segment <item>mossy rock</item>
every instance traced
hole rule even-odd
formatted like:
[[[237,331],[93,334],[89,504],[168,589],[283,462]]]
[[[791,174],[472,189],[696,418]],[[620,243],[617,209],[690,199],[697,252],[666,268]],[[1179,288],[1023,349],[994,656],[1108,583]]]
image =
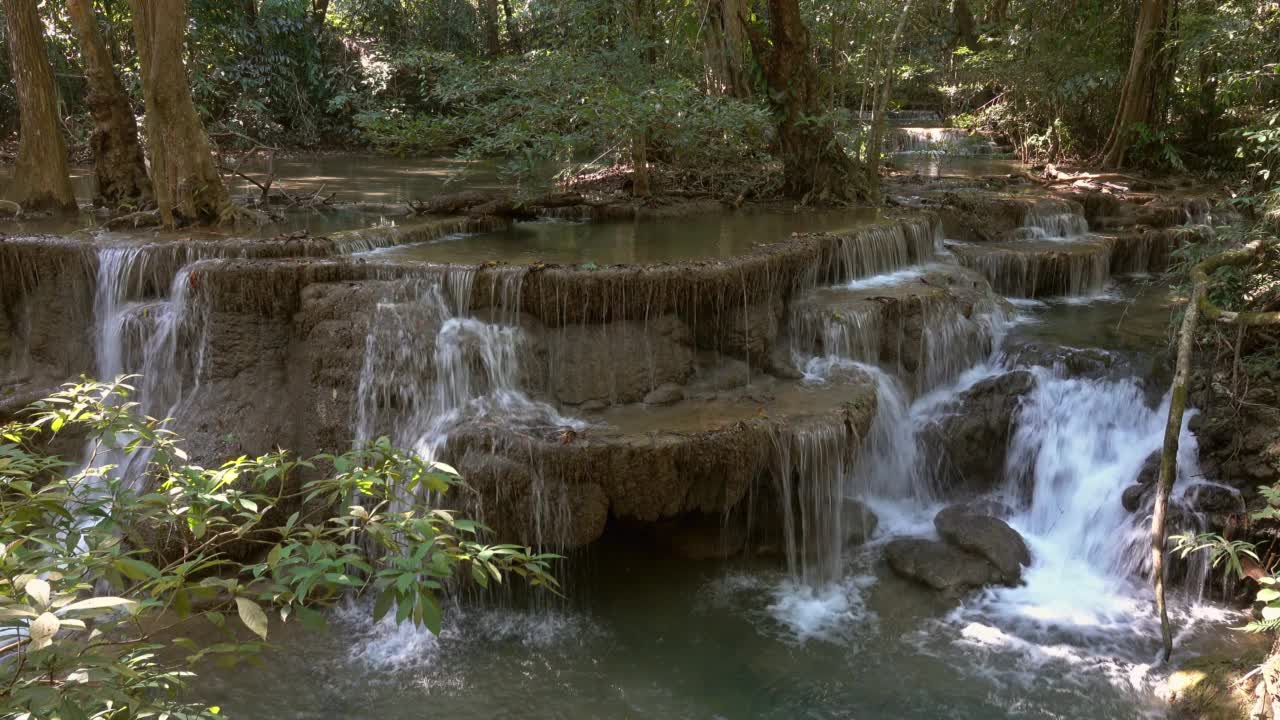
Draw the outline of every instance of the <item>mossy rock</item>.
[[[1169,676],[1165,685],[1170,707],[1169,720],[1243,720],[1248,717],[1251,698],[1239,682],[1242,677],[1260,664],[1264,658],[1262,654],[1246,653],[1238,657],[1210,655],[1193,658],[1185,662]]]

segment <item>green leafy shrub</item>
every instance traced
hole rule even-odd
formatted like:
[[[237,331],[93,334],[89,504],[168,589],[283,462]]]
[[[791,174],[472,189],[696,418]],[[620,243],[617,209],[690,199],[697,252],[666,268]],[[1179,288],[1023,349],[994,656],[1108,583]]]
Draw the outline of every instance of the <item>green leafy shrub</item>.
[[[202,660],[236,661],[263,649],[272,623],[298,620],[312,626],[324,624],[320,610],[352,594],[373,596],[375,618],[395,611],[396,617],[439,632],[446,587],[465,578],[485,586],[516,574],[534,587],[557,588],[548,566],[554,557],[517,546],[482,544],[485,527],[427,503],[462,485],[454,469],[396,450],[384,439],[344,454],[297,459],[282,451],[255,458],[238,457],[212,469],[190,464],[178,438],[154,419],[138,417],[129,386],[121,381],[72,385],[33,406],[29,418],[0,427],[0,717],[9,718],[94,718],[205,717],[217,711],[184,703],[182,691]],[[85,434],[91,460],[81,467],[41,450],[51,434]],[[222,642],[198,642],[186,636],[196,622],[220,629]],[[146,460],[145,482],[128,479],[118,470],[124,459]]]

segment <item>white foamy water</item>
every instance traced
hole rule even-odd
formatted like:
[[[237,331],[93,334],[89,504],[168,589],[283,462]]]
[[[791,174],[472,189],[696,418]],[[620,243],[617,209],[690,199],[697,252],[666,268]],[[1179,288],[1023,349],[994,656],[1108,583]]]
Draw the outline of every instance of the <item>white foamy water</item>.
[[[1033,369],[1038,382],[1018,417],[1008,459],[1005,496],[1021,509],[1008,522],[1025,537],[1034,558],[1019,587],[988,589],[965,602],[945,619],[958,647],[1013,655],[1029,672],[1009,676],[1033,682],[1045,672],[1099,674],[1116,685],[1147,687],[1159,644],[1159,625],[1152,607],[1152,594],[1147,580],[1149,532],[1145,516],[1124,511],[1119,496],[1137,475],[1146,458],[1161,446],[1169,401],[1150,408],[1135,381],[1068,379],[1043,369]],[[1187,593],[1172,592],[1170,600],[1173,617],[1186,638],[1196,626],[1225,621],[1229,613],[1200,604],[1195,589],[1204,586],[1203,565],[1188,569]],[[1179,487],[1197,483],[1196,440],[1184,427],[1179,460]]]

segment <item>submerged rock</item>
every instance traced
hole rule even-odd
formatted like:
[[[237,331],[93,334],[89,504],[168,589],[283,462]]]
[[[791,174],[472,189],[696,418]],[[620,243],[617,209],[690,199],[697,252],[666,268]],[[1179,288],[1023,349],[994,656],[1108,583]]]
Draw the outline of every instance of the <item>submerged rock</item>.
[[[935,528],[944,540],[959,548],[976,554],[988,560],[999,573],[1001,581],[1007,584],[1015,584],[1021,580],[1022,568],[1031,562],[1030,552],[1022,536],[1005,522],[995,517],[972,513],[970,508],[963,506],[952,506],[938,513],[934,520]]]
[[[1153,489],[1151,485],[1134,484],[1125,488],[1121,495],[1121,503],[1125,510],[1132,513],[1137,511],[1144,505],[1147,495]]]
[[[859,545],[868,541],[874,534],[878,526],[878,517],[863,503],[853,500],[844,500],[841,511],[841,526],[846,546]]]
[[[943,542],[919,538],[905,538],[892,541],[885,547],[885,556],[891,569],[901,577],[918,582],[936,590],[952,594],[974,589],[999,582],[1001,578],[998,570],[987,560]]]
[[[1079,377],[1091,379],[1106,378],[1124,374],[1129,370],[1118,355],[1104,350],[1093,348],[1077,348],[1058,346],[1045,343],[1025,343],[1010,350],[1007,355],[1014,364],[1022,366],[1035,366],[1049,368],[1073,378]]]
[[[671,383],[667,383],[659,386],[645,395],[643,399],[644,403],[650,405],[669,405],[684,399],[684,390],[679,386]]]

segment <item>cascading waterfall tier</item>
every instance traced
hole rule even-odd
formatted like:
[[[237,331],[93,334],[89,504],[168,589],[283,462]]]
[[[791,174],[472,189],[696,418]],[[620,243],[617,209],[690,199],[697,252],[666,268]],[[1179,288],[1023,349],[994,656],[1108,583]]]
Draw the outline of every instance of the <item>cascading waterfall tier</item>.
[[[999,152],[999,148],[987,138],[960,128],[930,127],[911,127],[899,126],[888,128],[884,142],[884,151],[888,153],[942,153],[954,155],[990,155]]]
[[[847,360],[885,367],[919,395],[949,382],[991,354],[1006,311],[981,276],[950,266],[930,265],[811,292],[792,303],[788,329],[792,355],[798,367],[818,376],[830,360]]]

